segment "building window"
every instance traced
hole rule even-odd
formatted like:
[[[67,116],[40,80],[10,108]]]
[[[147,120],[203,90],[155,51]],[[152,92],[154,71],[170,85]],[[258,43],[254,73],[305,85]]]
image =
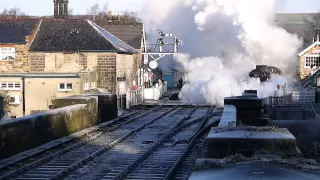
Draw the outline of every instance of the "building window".
[[[314,66],[319,67],[320,65],[320,55],[309,55],[305,56],[305,67],[309,67],[308,68],[312,66]]]
[[[16,91],[20,90],[20,82],[0,82],[0,89],[3,90]]]
[[[83,84],[83,89],[85,90],[89,90],[89,82],[87,82]]]
[[[59,91],[72,91],[72,83],[59,83],[58,88]]]
[[[96,82],[91,82],[91,89],[93,89],[97,88],[97,86]]]
[[[16,57],[16,53],[15,48],[7,47],[4,47],[0,48],[0,60],[14,60]]]
[[[20,99],[19,95],[10,95],[10,104],[19,105],[20,103]]]

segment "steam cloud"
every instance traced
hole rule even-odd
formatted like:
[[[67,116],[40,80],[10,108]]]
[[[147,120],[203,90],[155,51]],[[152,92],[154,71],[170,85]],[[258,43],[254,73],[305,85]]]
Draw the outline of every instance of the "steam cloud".
[[[175,56],[175,60],[181,64],[183,69],[187,74],[188,83],[183,87],[179,96],[182,101],[193,103],[208,103],[223,107],[223,98],[232,95],[240,95],[244,89],[257,89],[261,98],[272,94],[277,84],[285,84],[289,85],[292,81],[291,74],[295,72],[297,50],[302,44],[298,37],[288,33],[274,24],[274,10],[276,6],[276,0],[185,0],[150,0],[145,10],[144,19],[148,33],[156,30],[161,29],[168,33],[171,33],[184,40],[184,44],[179,50],[181,54]],[[285,76],[274,76],[271,82],[261,84],[258,79],[252,79],[248,77],[248,73],[260,64],[271,65],[280,68],[285,74]]]

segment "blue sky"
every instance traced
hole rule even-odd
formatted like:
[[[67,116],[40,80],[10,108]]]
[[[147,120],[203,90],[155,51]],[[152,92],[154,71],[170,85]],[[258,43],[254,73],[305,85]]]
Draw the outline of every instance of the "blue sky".
[[[88,7],[96,3],[103,4],[108,2],[109,8],[115,11],[122,11],[126,10],[133,11],[140,11],[147,0],[69,0],[70,6],[73,10],[73,14],[83,14],[87,12]],[[0,6],[0,10],[5,9],[3,8],[19,7],[22,11],[32,15],[49,15],[53,14],[53,0],[1,0]],[[319,0],[278,0],[278,12],[294,12],[298,13],[307,12],[316,12],[320,11],[320,5]]]

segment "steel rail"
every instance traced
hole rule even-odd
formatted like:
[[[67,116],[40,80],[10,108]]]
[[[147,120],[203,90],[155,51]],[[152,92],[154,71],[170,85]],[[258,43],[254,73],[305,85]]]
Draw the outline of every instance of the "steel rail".
[[[40,159],[36,161],[26,165],[18,169],[4,174],[0,176],[0,179],[4,179],[9,178],[25,171],[32,168],[51,160],[58,156],[78,148],[87,143],[95,140],[104,133],[109,132],[111,132],[119,128],[124,125],[134,121],[144,116],[148,115],[148,114],[157,110],[161,108],[163,106],[159,106],[157,107],[152,109],[144,113],[115,126],[111,128],[104,130],[100,132],[94,136],[89,138],[88,139],[73,145],[55,153]],[[97,130],[94,130],[95,132],[104,127],[109,126],[115,123],[120,120],[122,120],[130,116],[130,114],[127,116],[118,118],[115,120],[101,124]]]
[[[218,119],[217,119],[212,123],[204,127],[203,127],[199,130],[197,132],[183,152],[181,156],[179,157],[171,168],[167,173],[165,176],[164,180],[168,180],[172,179],[172,177],[177,168],[184,160],[187,156],[188,154],[196,143],[198,137],[204,132],[209,129],[215,124],[219,123],[220,122],[220,118]]]
[[[179,107],[179,105],[177,105],[161,114],[157,116],[151,120],[135,129],[125,135],[124,135],[95,152],[71,165],[67,167],[63,170],[55,174],[50,178],[49,177],[50,180],[59,179],[72,170],[80,166],[96,157],[112,148],[119,143],[138,132],[145,128],[147,125],[151,124],[162,117],[166,115],[172,111]]]
[[[194,109],[186,116],[180,119],[176,125],[168,132],[164,135],[153,145],[144,153],[137,159],[130,164],[122,171],[114,177],[114,180],[118,180],[122,179],[126,176],[139,164],[144,160],[147,158],[156,150],[170,137],[183,129],[192,125],[200,121],[205,119],[207,115],[211,112],[212,108],[211,108],[207,111],[206,115],[196,118],[185,124],[181,125],[182,122],[187,119],[191,117],[191,114],[196,110]]]

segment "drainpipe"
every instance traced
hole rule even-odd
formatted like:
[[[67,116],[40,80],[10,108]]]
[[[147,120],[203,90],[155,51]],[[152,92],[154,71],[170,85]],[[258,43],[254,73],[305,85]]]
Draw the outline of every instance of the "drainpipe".
[[[25,107],[26,109],[25,103],[26,105],[25,100],[25,77],[22,77],[22,89],[23,87],[22,95],[22,99],[23,103],[22,106],[23,104],[22,110],[23,108],[23,116],[25,116]]]

